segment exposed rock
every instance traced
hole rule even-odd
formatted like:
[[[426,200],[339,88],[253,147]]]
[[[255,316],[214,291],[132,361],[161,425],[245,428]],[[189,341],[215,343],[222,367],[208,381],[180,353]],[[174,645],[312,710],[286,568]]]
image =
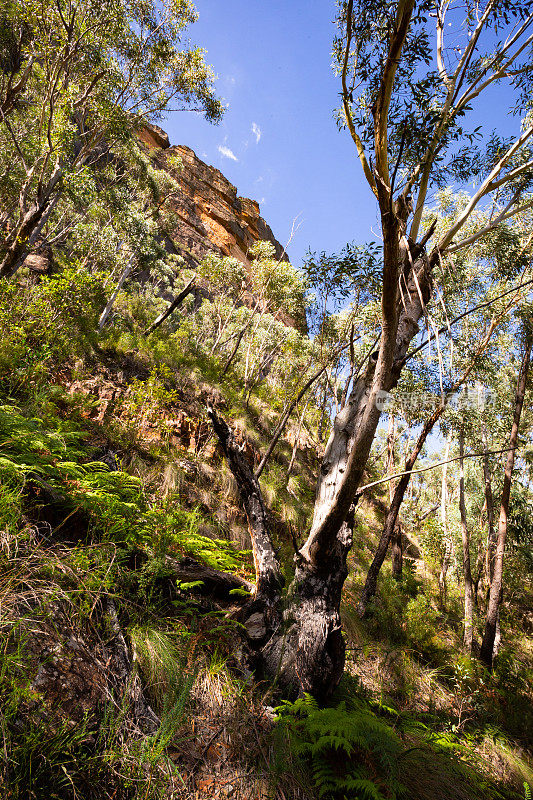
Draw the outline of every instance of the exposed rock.
[[[176,218],[176,223],[161,236],[161,243],[169,253],[180,255],[192,270],[209,253],[236,258],[245,265],[248,275],[251,270],[251,262],[248,255],[250,249],[257,241],[267,241],[273,243],[276,259],[288,260],[285,249],[275,237],[270,227],[261,216],[258,202],[251,199],[239,197],[236,188],[218,169],[203,162],[192,149],[184,145],[169,145],[168,135],[155,125],[147,125],[139,134],[139,138],[145,145],[155,167],[168,172],[177,183],[179,190],[168,198],[168,206]],[[197,308],[206,297],[210,297],[210,287],[198,280],[191,290]],[[294,318],[284,314],[280,319],[286,324],[307,333],[304,310]],[[244,291],[243,303],[251,306],[255,301],[250,291]]]
[[[273,242],[277,258],[286,258],[283,247],[276,239],[272,231],[260,214],[259,204],[253,200],[238,197],[236,187],[231,184],[218,169],[206,164],[198,158],[192,149],[183,145],[169,147],[154,156],[154,161],[159,168],[170,172],[181,188],[181,194],[171,200],[171,207],[181,222],[170,234],[173,244],[184,257],[191,257],[198,262],[209,252],[213,251],[221,255],[234,257],[249,266],[248,250],[256,241],[265,240]],[[182,166],[175,166],[176,156]]]
[[[50,254],[48,253],[34,253],[27,256],[24,261],[24,266],[30,269],[31,271],[39,273],[44,273],[48,272],[51,263]]]
[[[139,138],[150,148],[160,148],[165,149],[170,147],[170,144],[168,134],[160,127],[154,124],[146,122],[143,128],[138,133]]]
[[[244,624],[249,638],[254,641],[260,641],[266,636],[267,630],[265,622],[264,614],[258,612],[251,615]]]

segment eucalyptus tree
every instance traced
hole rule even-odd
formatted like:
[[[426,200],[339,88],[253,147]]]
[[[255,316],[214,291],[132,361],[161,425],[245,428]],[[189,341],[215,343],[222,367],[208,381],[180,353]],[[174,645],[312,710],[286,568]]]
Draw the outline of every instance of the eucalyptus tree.
[[[474,106],[489,86],[506,84],[515,107],[525,116],[532,70],[533,14],[530,3],[499,0],[453,5],[432,0],[348,0],[339,4],[338,29],[334,52],[341,84],[340,126],[348,129],[379,213],[382,242],[381,300],[381,334],[379,343],[359,376],[354,378],[348,400],[335,419],[319,472],[314,512],[308,537],[296,554],[296,570],[286,598],[282,601],[283,576],[270,535],[259,484],[240,462],[231,433],[212,409],[212,419],[240,486],[250,525],[257,575],[256,593],[250,607],[255,647],[266,670],[281,682],[319,695],[330,693],[340,679],[344,664],[344,647],[339,614],[340,597],[347,572],[347,555],[352,545],[354,503],[379,421],[381,392],[390,392],[398,382],[411,344],[434,292],[434,283],[446,258],[497,228],[499,224],[533,203],[529,194],[533,163],[529,148],[533,127],[528,118],[513,140],[486,136],[476,149],[475,138],[480,132]],[[469,201],[444,231],[422,226],[423,210],[431,193],[445,182],[465,182],[475,178],[476,187]],[[465,234],[467,223],[478,208],[486,209],[488,224],[475,234]],[[444,32],[450,33],[451,45],[446,45]]]
[[[0,225],[6,235],[0,250],[0,276],[10,278],[17,270],[30,246],[35,243],[63,196],[77,197],[83,206],[83,196],[96,171],[102,172],[100,182],[106,183],[105,168],[111,158],[110,151],[120,158],[137,129],[172,108],[201,110],[209,120],[218,121],[223,110],[213,91],[213,75],[200,49],[190,46],[185,36],[186,28],[197,18],[192,2],[109,0],[47,0],[37,3],[27,0],[8,3],[0,18],[0,56],[3,62],[0,128],[0,195],[2,206]]]
[[[400,509],[411,478],[411,473],[428,437],[447,411],[450,399],[467,383],[487,377],[487,361],[494,357],[495,349],[490,340],[509,322],[511,309],[521,302],[524,289],[531,277],[531,232],[522,230],[520,226],[503,223],[496,235],[489,235],[459,252],[449,273],[441,278],[442,289],[446,297],[446,305],[438,305],[428,321],[429,334],[435,341],[437,368],[408,359],[410,369],[403,372],[399,385],[400,398],[407,391],[407,397],[414,400],[415,411],[419,405],[424,410],[423,398],[433,397],[431,413],[425,417],[411,416],[411,427],[423,423],[415,445],[405,460],[403,471],[392,494],[379,543],[368,571],[358,606],[359,615],[364,616],[377,589],[377,579],[388,549],[396,533]],[[441,192],[437,232],[450,220],[450,210],[465,206],[468,201],[466,194],[454,199],[450,192],[445,198]],[[487,225],[487,220],[481,213],[475,221],[471,221],[471,234]],[[413,369],[420,377],[418,386],[409,385],[406,380]],[[411,354],[419,359],[423,351],[415,347]],[[448,337],[447,346],[441,345],[442,333]],[[511,241],[513,245],[513,257],[509,258]],[[466,302],[470,307],[464,310]]]
[[[480,653],[480,658],[488,667],[492,669],[494,647],[503,587],[503,571],[509,512],[512,480],[518,442],[518,434],[530,365],[533,338],[529,325],[526,324],[523,336],[522,356],[517,380],[512,424],[510,429],[508,451],[505,465],[504,476],[493,566],[493,573],[490,588],[485,626]]]

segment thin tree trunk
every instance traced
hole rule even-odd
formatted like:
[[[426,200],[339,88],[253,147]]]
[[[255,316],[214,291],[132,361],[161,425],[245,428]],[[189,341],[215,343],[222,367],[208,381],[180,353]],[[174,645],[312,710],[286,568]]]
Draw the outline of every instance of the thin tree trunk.
[[[463,558],[464,594],[464,627],[463,644],[471,653],[473,644],[473,589],[470,556],[470,535],[467,523],[465,496],[464,463],[464,432],[461,426],[459,437],[459,470],[460,474],[459,481],[459,504],[461,523]]]
[[[241,342],[246,330],[246,327],[240,331],[233,349],[229,356],[223,369],[221,374],[221,378],[225,376],[236,355]]]
[[[287,471],[287,479],[290,477],[296,456],[298,450],[299,444],[299,440],[304,418],[309,404],[309,398],[303,407],[302,411],[295,436],[295,439],[292,452],[290,462]]]
[[[399,520],[397,520],[395,526],[391,542],[392,575],[398,581],[402,580],[403,574],[403,557],[402,534],[402,528]]]
[[[503,570],[512,477],[518,440],[518,433],[531,357],[531,343],[528,337],[526,344],[518,378],[515,399],[514,415],[509,440],[509,450],[506,461],[498,527],[497,542],[487,612],[485,628],[480,654],[480,659],[488,668],[492,669],[494,650],[503,585]]]
[[[396,527],[400,508],[411,477],[410,473],[429,434],[445,409],[445,405],[440,405],[426,422],[419,436],[414,448],[409,455],[404,464],[403,474],[396,487],[386,516],[383,529],[374,558],[369,568],[362,593],[357,607],[359,615],[363,617],[367,612],[369,603],[376,593],[378,576],[386,556],[388,548]]]
[[[484,563],[486,556],[486,549],[483,542],[483,534],[481,531],[481,534],[478,545],[478,551],[475,569],[475,577],[473,577],[473,599],[475,608],[479,609],[479,588],[483,575]]]
[[[102,330],[110,314],[116,299],[133,268],[135,262],[133,254],[131,255],[118,281],[117,285],[103,311],[99,319],[98,327],[98,331]]]
[[[320,407],[320,415],[319,422],[317,430],[317,438],[320,443],[322,443],[324,438],[324,423],[326,415],[327,397],[327,381],[324,381],[324,385],[323,390],[322,399]]]
[[[227,327],[236,309],[241,301],[242,297],[242,292],[234,300],[231,307],[230,312],[226,316],[225,321],[224,319],[223,323],[220,315],[220,319],[219,332],[211,348],[210,353],[212,355],[214,354]]]
[[[276,445],[294,409],[315,381],[322,375],[327,366],[322,367],[309,378],[297,395],[289,405],[284,413],[280,422],[274,433],[265,453],[260,462],[255,473],[255,478],[259,478],[273,452]]]
[[[417,515],[417,522],[420,523],[440,508],[440,503],[436,503],[427,509],[419,515]]]
[[[445,451],[441,485],[441,522],[443,531],[444,547],[444,552],[441,570],[439,576],[439,603],[441,608],[445,611],[447,599],[447,590],[446,579],[447,573],[451,559],[453,546],[452,540],[448,533],[447,522],[447,505],[448,497],[447,474],[447,465],[451,441],[451,433],[447,438]]]
[[[169,305],[166,310],[159,315],[154,321],[144,332],[146,336],[151,333],[159,327],[181,304],[187,296],[192,291],[192,287],[196,279],[195,275],[191,280]]]
[[[475,363],[475,359],[485,348],[494,330],[494,324],[492,324],[479,347],[474,358],[458,380],[454,384],[451,390],[442,401],[440,405],[426,422],[420,434],[414,449],[405,463],[404,470],[393,496],[385,522],[381,538],[373,561],[369,569],[361,597],[357,609],[362,617],[366,613],[368,602],[374,597],[377,587],[377,579],[388,549],[389,543],[394,535],[400,507],[411,478],[410,473],[429,434],[446,409],[448,400],[455,390],[466,381]],[[452,555],[453,545],[446,528],[446,513],[447,491],[446,483],[447,467],[445,463],[443,472],[441,506],[441,517],[446,545],[444,558],[439,580],[441,607],[445,608],[446,598],[446,575]],[[396,548],[394,560],[398,570],[404,562]],[[448,437],[445,455],[445,462],[447,462],[449,453],[450,439]],[[397,534],[395,547],[401,549],[401,534]]]
[[[396,580],[401,581],[403,574],[403,561],[402,534],[401,523],[397,517],[391,539],[391,553],[392,575]],[[388,449],[387,474],[391,476],[394,472],[394,448],[396,437],[396,429],[394,415],[390,415],[388,438]],[[394,495],[394,485],[392,480],[388,483],[389,489],[389,503],[391,503]],[[406,453],[409,446],[409,441],[406,448]]]
[[[396,434],[395,418],[393,414],[389,414],[389,425],[387,437],[387,454],[386,473],[389,477],[394,474],[394,449]],[[391,480],[388,484],[389,503],[392,502],[394,491],[393,481]]]
[[[249,319],[243,327],[237,336],[237,339],[233,349],[232,350],[221,373],[221,377],[225,376],[235,357],[237,353],[242,340],[246,332],[252,323],[254,319],[257,309],[257,302]],[[228,343],[229,339],[227,339],[224,345]]]
[[[483,442],[484,456],[483,460],[484,480],[484,488],[487,517],[487,543],[485,567],[488,587],[492,582],[493,571],[494,563],[494,556],[496,545],[496,535],[494,521],[494,505],[490,467],[487,438],[486,430],[484,428],[483,435]]]

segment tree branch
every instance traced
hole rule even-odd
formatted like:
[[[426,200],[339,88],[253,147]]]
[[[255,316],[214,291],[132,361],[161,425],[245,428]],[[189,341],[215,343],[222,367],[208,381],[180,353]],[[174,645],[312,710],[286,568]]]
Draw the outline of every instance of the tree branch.
[[[349,102],[350,93],[347,87],[347,73],[352,37],[352,26],[353,0],[349,0],[347,8],[346,35],[346,45],[341,76],[342,88],[342,100],[345,117],[349,132],[355,144],[364,174],[373,192],[377,196],[377,189],[375,180],[367,160],[362,142],[355,128],[352,117]]]
[[[412,475],[422,473],[430,470],[459,460],[462,456],[458,456],[453,458],[437,462],[426,467],[415,470],[404,471],[386,477],[360,487],[356,492],[356,496],[360,496],[365,491],[376,486],[398,478],[400,478],[408,474]],[[504,448],[499,450],[486,451],[475,453],[465,454],[463,458],[472,458],[483,457],[486,453],[490,455],[496,455],[509,452],[512,449],[517,450],[518,446],[514,448]]]

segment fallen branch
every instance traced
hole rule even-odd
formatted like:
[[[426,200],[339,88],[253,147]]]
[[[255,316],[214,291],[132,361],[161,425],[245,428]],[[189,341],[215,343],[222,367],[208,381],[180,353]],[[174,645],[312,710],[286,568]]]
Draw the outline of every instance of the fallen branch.
[[[184,288],[169,305],[165,311],[160,314],[148,328],[144,331],[144,335],[148,335],[158,328],[181,304],[188,294],[192,291],[192,287],[196,279],[195,275]]]
[[[164,564],[171,569],[173,577],[180,581],[201,581],[204,585],[206,591],[220,597],[229,597],[231,590],[243,590],[252,593],[255,587],[252,583],[237,575],[223,571],[216,570],[189,557],[177,560],[167,556]]]

